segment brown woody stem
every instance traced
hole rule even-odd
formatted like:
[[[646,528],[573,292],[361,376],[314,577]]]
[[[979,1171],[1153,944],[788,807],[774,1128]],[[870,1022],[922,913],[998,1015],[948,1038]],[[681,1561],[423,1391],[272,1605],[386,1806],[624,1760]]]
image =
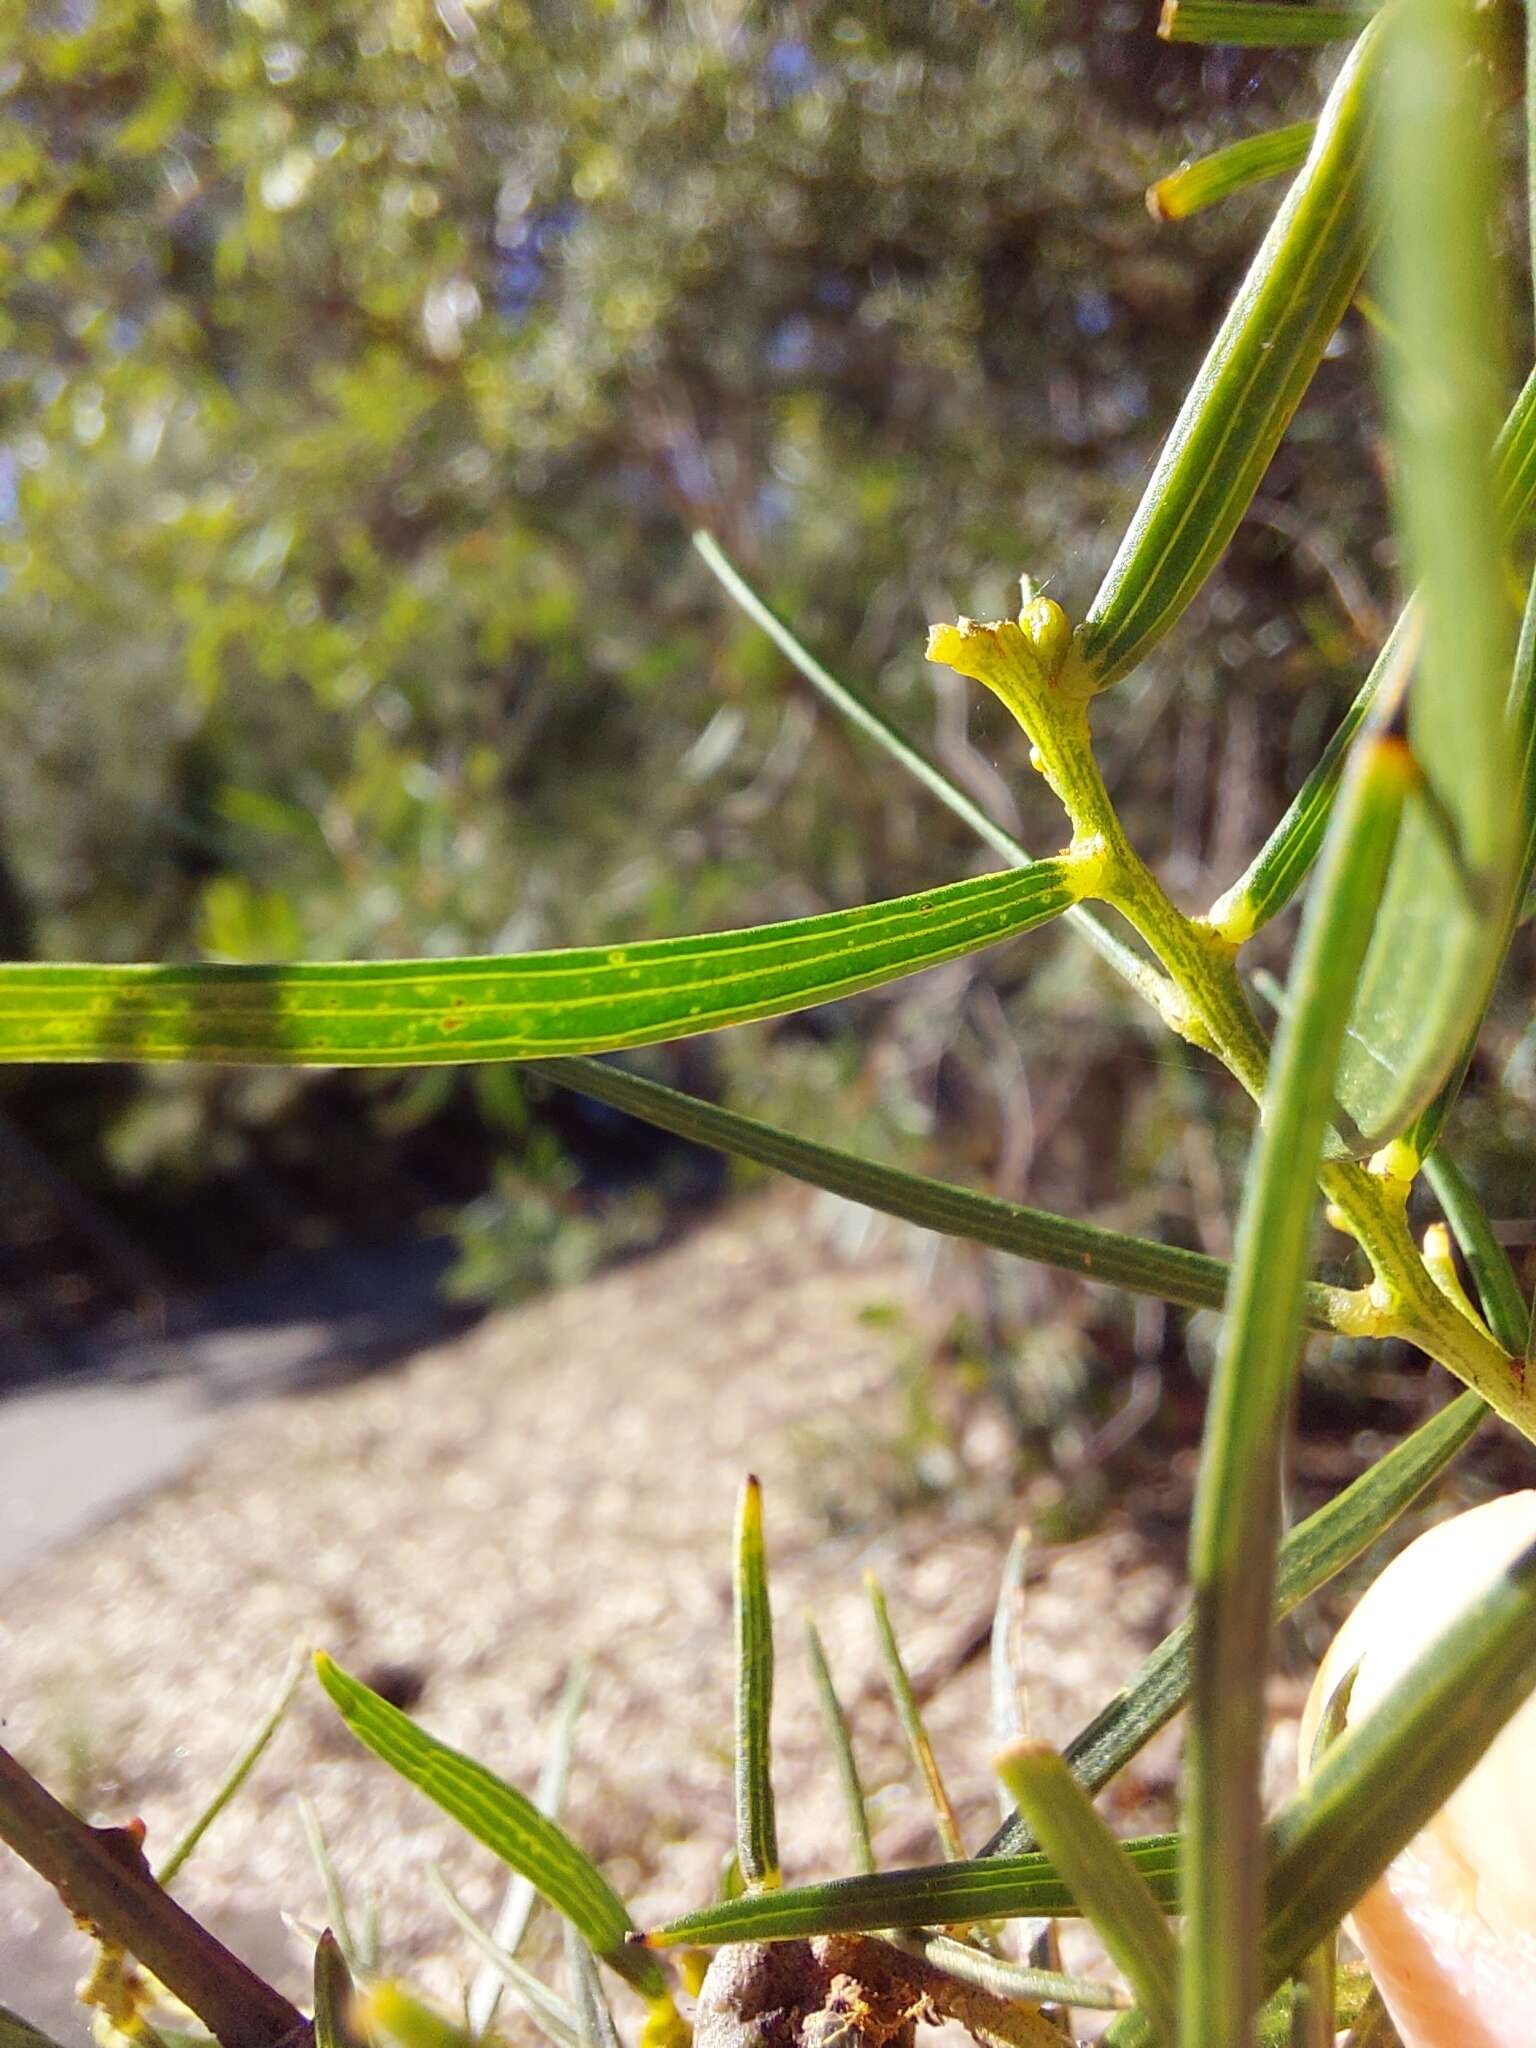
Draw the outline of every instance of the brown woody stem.
[[[223,2048],[311,2048],[312,2026],[288,2000],[252,1972],[160,1887],[146,1863],[138,1835],[128,1828],[95,1828],[75,1817],[4,1750],[0,1748],[0,1838],[55,1888],[70,1911],[99,1937],[130,1952],[206,2025]]]

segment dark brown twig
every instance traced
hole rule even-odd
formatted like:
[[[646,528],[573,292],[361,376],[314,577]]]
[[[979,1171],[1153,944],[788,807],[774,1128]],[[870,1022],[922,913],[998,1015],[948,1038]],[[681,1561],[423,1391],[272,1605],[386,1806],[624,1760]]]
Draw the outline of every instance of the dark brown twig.
[[[0,1838],[56,1889],[67,1908],[101,1938],[126,1949],[192,2010],[224,2048],[312,2048],[312,2026],[300,2012],[213,1937],[160,1887],[146,1862],[138,1832],[128,1828],[93,1828],[73,1815],[4,1750],[0,1748]]]

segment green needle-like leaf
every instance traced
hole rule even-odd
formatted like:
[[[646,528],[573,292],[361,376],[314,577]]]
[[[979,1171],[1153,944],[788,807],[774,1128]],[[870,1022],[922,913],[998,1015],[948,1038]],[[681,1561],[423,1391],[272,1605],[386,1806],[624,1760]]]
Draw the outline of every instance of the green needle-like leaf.
[[[945,1935],[915,1932],[894,1937],[897,1946],[921,1957],[954,1978],[1005,1998],[1090,2010],[1113,2011],[1125,2009],[1129,2001],[1119,1989],[1103,1981],[1007,1962],[980,1948]]]
[[[455,1920],[482,1956],[484,1969],[492,1975],[498,1989],[509,1989],[535,2024],[560,2048],[582,2048],[575,2009],[521,1964],[510,1950],[481,1927],[448,1882],[440,1868],[433,1867],[433,1882]],[[468,2024],[477,2038],[485,2031],[470,2013]]]
[[[1025,1579],[1031,1544],[1029,1529],[1022,1527],[1015,1532],[1005,1556],[989,1639],[990,1716],[993,1740],[1001,1746],[1026,1737],[1029,1732],[1022,1678],[1018,1666],[1018,1648],[1024,1626]]]
[[[1425,781],[1408,810],[1337,1078],[1337,1100],[1364,1151],[1400,1133],[1429,1104],[1465,1052],[1468,1023],[1479,1015],[1503,956],[1519,855],[1519,780],[1507,709],[1516,627],[1507,592],[1493,453],[1505,392],[1498,282],[1486,227],[1498,204],[1489,97],[1480,58],[1480,15],[1460,0],[1406,0],[1383,17],[1390,45],[1381,128],[1387,307],[1401,342],[1384,356],[1394,435],[1396,513],[1424,621],[1424,644],[1409,702],[1409,735]]]
[[[1307,119],[1246,138],[1188,164],[1156,181],[1147,191],[1147,205],[1155,218],[1166,223],[1183,219],[1270,178],[1296,169],[1305,159],[1315,137],[1316,123]]]
[[[743,1484],[738,1509],[734,1561],[734,1603],[736,1652],[735,1779],[737,1859],[743,1881],[749,1890],[772,1889],[781,1883],[771,1771],[771,1722],[774,1668],[773,1627],[769,1600],[760,1482],[750,1475]]]
[[[619,2037],[602,1988],[593,1952],[574,1926],[567,1922],[565,1932],[565,1949],[572,1983],[579,2038],[583,2048],[621,2048]]]
[[[1180,2039],[1185,2048],[1238,2048],[1249,2039],[1261,1999],[1258,1942],[1262,1910],[1259,1783],[1265,1686],[1279,1536],[1279,1457],[1300,1334],[1300,1301],[1310,1249],[1315,1174],[1332,1107],[1332,1088],[1351,997],[1370,936],[1413,768],[1405,744],[1387,736],[1357,762],[1344,792],[1299,939],[1239,1216],[1231,1289],[1208,1409],[1191,1539],[1194,1615],[1192,1709],[1185,1779],[1185,1832],[1189,1853]]]
[[[1277,4],[1266,4],[1266,0],[1164,0],[1158,34],[1170,42],[1252,47],[1308,47],[1346,39],[1359,33],[1370,19],[1369,11],[1308,4],[1306,0],[1277,0]]]
[[[1210,921],[1239,941],[1252,934],[1288,904],[1316,858],[1351,745],[1379,697],[1386,706],[1395,704],[1418,655],[1422,623],[1411,603],[1399,616],[1361,688],[1302,787],[1243,875],[1211,908]],[[1511,541],[1527,522],[1536,503],[1536,371],[1532,371],[1502,428],[1494,450],[1502,533]],[[1527,629],[1516,684],[1526,680],[1525,703],[1536,694],[1536,638]],[[1527,795],[1536,785],[1527,759]],[[1532,659],[1523,659],[1529,637]],[[1524,727],[1528,736],[1536,727],[1535,720]]]
[[[1114,1962],[1126,1976],[1150,2024],[1153,2037],[1171,2047],[1177,2034],[1177,1951],[1173,1935],[1159,1903],[1062,1758],[1046,1745],[1023,1741],[1002,1752],[996,1767],[1009,1793],[1092,1922]]]
[[[867,1874],[875,1870],[867,1809],[848,1724],[833,1681],[820,1636],[812,1617],[807,1613],[804,1624],[807,1653],[824,1722],[833,1749],[850,1835],[853,1859],[859,1872]]]
[[[534,1800],[539,1811],[558,1821],[564,1798],[577,1722],[585,1697],[589,1667],[580,1660],[569,1670],[557,1712],[552,1746],[542,1766]],[[527,1929],[538,1893],[530,1881],[519,1873],[510,1879],[490,1938],[498,1955],[516,1955]],[[472,2033],[483,2034],[494,2020],[505,1978],[489,1957],[471,1986],[466,2003],[466,2015]]]
[[[993,1919],[1075,1915],[1080,1910],[1068,1884],[1044,1854],[977,1860],[841,1879],[738,1899],[689,1914],[646,1934],[647,1944],[658,1949],[687,1944],[711,1946],[736,1941],[810,1938],[819,1934],[972,1924]],[[1161,1905],[1173,1911],[1178,1903],[1179,1841],[1174,1835],[1138,1838],[1121,1844]]]
[[[116,1060],[395,1067],[517,1059],[646,1044],[805,1008],[901,977],[1045,923],[1076,900],[1071,861],[1054,859],[873,905],[746,930],[607,948],[581,948],[503,957],[274,966],[17,964],[0,967],[0,1063]]]
[[[1219,1307],[1225,1297],[1228,1268],[1208,1256],[1106,1230],[863,1159],[854,1154],[796,1136],[768,1123],[697,1099],[603,1061],[575,1059],[530,1062],[531,1072],[695,1141],[752,1160],[922,1227],[1054,1266],[1088,1279],[1192,1307]],[[1326,1328],[1337,1291],[1319,1284],[1309,1289],[1305,1314],[1311,1327]]]
[[[1333,735],[1273,832],[1238,881],[1211,906],[1210,923],[1240,944],[1285,908],[1305,880],[1321,847],[1354,742],[1379,699],[1394,704],[1406,688],[1419,648],[1421,622],[1411,604],[1401,612],[1367,677]]]
[[[481,1765],[428,1734],[412,1720],[319,1651],[315,1660],[319,1680],[354,1736],[510,1866],[529,1877],[544,1898],[574,1924],[600,1956],[650,1998],[663,1995],[666,1987],[653,1958],[625,1942],[633,1926],[626,1908],[602,1874],[556,1823],[541,1813],[526,1796]]]
[[[1178,619],[1231,539],[1359,281],[1371,235],[1362,201],[1372,104],[1371,75],[1381,36],[1373,27],[1361,37],[1329,95],[1311,152],[1262,244],[1174,424],[1133,521],[1077,637],[1077,652],[1101,689],[1125,675]]]
[[[1279,1553],[1273,1615],[1281,1619],[1358,1557],[1451,1465],[1489,1415],[1487,1404],[1468,1391],[1426,1422],[1287,1536]],[[1194,1623],[1188,1619],[1162,1641],[1127,1687],[1067,1745],[1063,1755],[1090,1794],[1105,1786],[1183,1706],[1189,1694]],[[1017,1816],[1004,1825],[981,1852],[983,1856],[1023,1854],[1035,1845],[1024,1822]]]
[[[1438,1147],[1425,1162],[1425,1172],[1470,1270],[1483,1313],[1494,1336],[1513,1357],[1524,1355],[1530,1332],[1531,1316],[1506,1250],[1494,1235],[1489,1219],[1460,1167]]]
[[[276,1733],[307,1670],[307,1658],[301,1653],[295,1653],[273,1704],[242,1751],[237,1756],[206,1806],[181,1838],[156,1874],[159,1884],[168,1889],[208,1829],[240,1789]]]
[[[340,1944],[330,1929],[322,1933],[316,1948],[314,1963],[314,2048],[360,2048],[359,2037],[352,2023],[353,1981]]]
[[[927,1790],[941,1846],[951,1860],[963,1859],[965,1852],[955,1811],[948,1795],[898,1643],[882,1588],[872,1572],[865,1572],[865,1583],[874,1619],[882,1663],[908,1749]]]

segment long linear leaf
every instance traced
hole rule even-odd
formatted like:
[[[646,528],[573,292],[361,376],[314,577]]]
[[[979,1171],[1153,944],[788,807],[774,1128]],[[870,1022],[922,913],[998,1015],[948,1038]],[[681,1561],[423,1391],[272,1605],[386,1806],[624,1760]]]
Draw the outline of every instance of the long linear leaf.
[[[1190,1540],[1194,1611],[1192,1713],[1186,1757],[1184,1813],[1189,1875],[1179,2035],[1186,2048],[1238,2048],[1250,2039],[1260,2000],[1258,1940],[1262,1914],[1259,1775],[1263,1735],[1263,1698],[1277,1565],[1280,1446],[1299,1342],[1301,1294],[1310,1252],[1314,1173],[1321,1156],[1346,1017],[1370,935],[1413,767],[1404,743],[1385,736],[1357,763],[1343,797],[1300,935],[1239,1216],[1230,1293],[1208,1408]]]
[[[1488,1218],[1464,1173],[1453,1159],[1437,1148],[1425,1162],[1426,1175],[1467,1262],[1486,1319],[1494,1336],[1512,1356],[1523,1356],[1529,1339],[1531,1315],[1506,1251],[1495,1236]]]
[[[1378,699],[1393,704],[1417,656],[1421,628],[1411,602],[1400,614],[1367,677],[1315,766],[1243,875],[1211,906],[1210,923],[1241,942],[1285,908],[1306,876],[1319,849],[1351,745]],[[1501,531],[1511,541],[1529,520],[1536,503],[1536,372],[1533,368],[1506,420],[1494,449]],[[1520,670],[1536,679],[1535,657]],[[1532,780],[1527,762],[1527,791]]]
[[[887,1928],[921,1928],[1009,1918],[1076,1914],[1078,1907],[1069,1886],[1044,1854],[1011,1858],[978,1859],[829,1881],[723,1902],[679,1918],[647,1933],[646,1943],[653,1948],[810,1938],[823,1933],[872,1932]],[[1178,1903],[1179,1839],[1172,1834],[1131,1839],[1122,1845],[1162,1906],[1174,1910]]]
[[[1274,1618],[1288,1614],[1363,1553],[1446,1470],[1480,1428],[1490,1412],[1480,1397],[1467,1391],[1416,1430],[1325,1505],[1291,1531],[1281,1547],[1275,1587]],[[1128,1685],[1065,1747],[1065,1757],[1088,1792],[1098,1792],[1180,1709],[1189,1695],[1194,1621],[1185,1620],[1161,1642]],[[988,1842],[981,1855],[1020,1855],[1035,1846],[1025,1823],[1015,1815]]]
[[[1536,863],[1536,578],[1529,584],[1509,695],[1509,727],[1518,785],[1518,812],[1522,830],[1514,882],[1506,903],[1503,938],[1497,949],[1500,959],[1507,957],[1508,947],[1520,922]],[[1417,1116],[1404,1137],[1418,1157],[1426,1159],[1434,1152],[1446,1120],[1457,1099],[1477,1046],[1487,1001],[1462,1016],[1463,1051],[1431,1104]]]
[[[625,1942],[634,1925],[619,1896],[588,1857],[523,1794],[478,1763],[438,1740],[320,1651],[315,1660],[319,1680],[349,1728],[363,1744],[513,1868],[530,1877],[544,1898],[575,1926],[603,1959],[649,1997],[664,1996],[665,1984],[653,1959]]]
[[[818,1701],[834,1754],[855,1865],[861,1873],[868,1874],[876,1869],[866,1803],[847,1719],[838,1696],[818,1630],[809,1613],[804,1618],[805,1643]]]
[[[482,1967],[491,1973],[499,1989],[510,1990],[537,2027],[560,2048],[582,2048],[575,2008],[519,1963],[515,1955],[491,1934],[485,1931],[455,1892],[440,1868],[433,1866],[433,1883],[451,1914],[482,1957]],[[478,2038],[485,2030],[469,2015],[470,2030]]]
[[[1402,610],[1360,689],[1282,818],[1244,873],[1211,907],[1208,920],[1231,941],[1242,943],[1287,906],[1307,876],[1320,849],[1356,738],[1379,699],[1391,704],[1405,688],[1419,649],[1420,621],[1412,604]]]
[[[1360,38],[1328,96],[1312,150],[1266,236],[1172,428],[1130,527],[1077,636],[1077,653],[1102,688],[1124,676],[1177,620],[1232,537],[1361,277],[1371,233],[1360,202],[1372,114],[1371,73],[1380,35],[1372,27]]]
[[[575,1928],[568,1921],[565,1931],[565,1949],[574,1992],[580,2039],[584,2048],[620,2048],[619,2037],[603,1991],[593,1952]]]
[[[322,1934],[316,1948],[314,1963],[314,2048],[362,2048],[352,2021],[354,1986],[341,1946],[333,1932],[327,1928]]]
[[[894,1937],[897,1946],[919,1956],[958,1981],[970,1983],[997,1996],[1089,2010],[1112,2011],[1125,2009],[1128,2002],[1123,1992],[1104,1981],[1008,1962],[982,1949],[944,1935],[914,1932]]]
[[[568,1672],[555,1720],[555,1732],[535,1790],[535,1803],[541,1812],[558,1821],[565,1794],[577,1721],[584,1701],[589,1670],[584,1660],[578,1660]],[[525,1876],[514,1874],[509,1881],[490,1936],[498,1954],[515,1956],[526,1932],[537,1895],[536,1889]],[[495,2018],[505,1980],[489,1957],[473,1982],[466,2001],[466,2017],[471,2031],[478,2036],[487,2030]]]
[[[761,1486],[756,1477],[749,1475],[742,1487],[738,1509],[734,1558],[734,1612],[736,1655],[735,1780],[737,1860],[743,1882],[750,1889],[776,1888],[781,1880],[771,1768],[771,1721],[774,1672],[774,1640],[768,1589]]]
[[[937,1835],[947,1858],[961,1860],[965,1853],[955,1811],[945,1786],[899,1646],[882,1587],[872,1571],[865,1574],[865,1584],[875,1622],[878,1645],[893,1703],[911,1756],[923,1780],[933,1812]]]
[[[210,1799],[156,1873],[158,1883],[168,1889],[209,1828],[239,1790],[277,1732],[306,1671],[307,1661],[300,1651],[293,1656],[273,1704],[239,1754],[235,1758]]]
[[[1247,137],[1162,177],[1147,189],[1147,205],[1155,219],[1165,222],[1179,221],[1272,177],[1294,170],[1304,161],[1315,137],[1316,122],[1303,120]]]
[[[1054,1266],[1087,1279],[1191,1307],[1219,1308],[1225,1297],[1228,1268],[1208,1256],[1103,1229],[860,1158],[854,1154],[793,1135],[761,1120],[700,1100],[602,1061],[573,1058],[528,1063],[531,1072],[698,1142],[749,1159],[920,1226]],[[1326,1328],[1339,1291],[1317,1284],[1308,1290],[1305,1315],[1311,1327]]]
[[[1076,898],[1071,862],[1054,859],[868,906],[744,930],[695,937],[500,957],[275,966],[14,964],[0,968],[0,1062],[165,1061],[353,1066],[471,1063],[640,1045],[790,1012],[884,983],[1033,928],[1059,914]]]
[[[1429,1105],[1465,1050],[1468,1020],[1481,1012],[1505,949],[1519,850],[1519,780],[1506,710],[1516,625],[1507,590],[1492,456],[1506,389],[1499,288],[1487,231],[1499,191],[1478,13],[1458,0],[1407,0],[1384,15],[1390,46],[1380,133],[1385,215],[1385,293],[1400,342],[1385,357],[1393,433],[1396,516],[1424,620],[1424,645],[1408,707],[1409,734],[1426,781],[1408,810],[1337,1078],[1337,1099],[1366,1151],[1397,1135]]]
[[[696,530],[692,537],[695,549],[732,601],[769,637],[796,669],[847,722],[870,738],[999,855],[1017,868],[1030,866],[1034,859],[1019,841],[995,822],[978,803],[856,690],[833,675],[759,596],[711,534]],[[1158,969],[1132,948],[1090,907],[1076,903],[1064,915],[1129,985],[1143,992],[1161,979]]]
[[[1166,1918],[1148,1886],[1061,1757],[1047,1745],[1025,1741],[1009,1747],[998,1760],[997,1768],[1011,1796],[1071,1887],[1113,1959],[1131,1985],[1155,2038],[1171,2046],[1177,2034],[1177,1948]]]
[[[1177,43],[1218,44],[1243,47],[1313,47],[1357,35],[1371,18],[1368,11],[1307,4],[1305,0],[1214,0],[1164,0],[1158,33],[1165,40]]]

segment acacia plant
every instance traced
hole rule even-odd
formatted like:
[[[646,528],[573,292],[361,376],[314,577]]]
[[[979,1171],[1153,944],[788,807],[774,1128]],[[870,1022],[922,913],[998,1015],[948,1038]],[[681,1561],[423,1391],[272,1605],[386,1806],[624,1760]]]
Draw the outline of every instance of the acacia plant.
[[[1318,119],[1181,173],[1158,189],[1165,212],[1292,167],[1294,178],[1180,412],[1102,588],[1079,623],[1027,581],[1017,618],[937,625],[929,654],[995,692],[1017,719],[1070,827],[1062,852],[1033,858],[760,607],[708,537],[703,556],[819,689],[1001,857],[1000,870],[891,901],[744,931],[516,957],[275,966],[26,964],[0,970],[0,1059],[388,1066],[515,1060],[640,1117],[931,1228],[1223,1317],[1192,1518],[1190,1619],[1059,1757],[1025,1746],[1004,1764],[1018,1810],[978,1858],[788,1890],[780,1882],[766,1757],[770,1660],[758,1513],[749,1488],[738,1548],[740,1895],[637,1942],[625,1908],[576,1846],[528,1801],[322,1658],[320,1678],[352,1730],[523,1874],[573,1926],[571,2000],[524,1987],[554,2039],[612,2040],[592,1955],[648,2000],[653,2038],[681,2028],[657,1952],[677,1943],[727,1946],[700,2004],[709,2038],[902,2039],[919,2011],[955,2012],[982,2038],[1061,2042],[1081,1990],[1002,1961],[998,1925],[1023,1915],[1087,1913],[1131,1987],[1106,2039],[1231,2048],[1252,2040],[1264,2002],[1299,1977],[1294,2039],[1332,2039],[1335,1991],[1325,1959],[1340,1921],[1536,1684],[1536,1573],[1521,1559],[1372,1712],[1330,1746],[1302,1791],[1266,1822],[1258,1783],[1271,1623],[1355,1557],[1462,1449],[1489,1411],[1536,1439],[1536,1394],[1527,1384],[1528,1305],[1443,1137],[1490,993],[1520,922],[1535,852],[1536,586],[1517,615],[1536,488],[1536,374],[1509,403],[1496,229],[1503,205],[1496,131],[1510,11],[1461,0],[1391,0],[1376,13],[1248,0],[1174,0],[1163,32],[1184,39],[1349,43]],[[1256,1103],[1256,1126],[1230,1264],[888,1169],[594,1061],[592,1055],[795,1011],[1025,933],[1064,916],[1178,1035],[1225,1065]],[[1411,596],[1343,723],[1250,867],[1200,916],[1177,907],[1127,837],[1094,756],[1094,728],[1114,719],[1114,688],[1175,623],[1226,546],[1379,244],[1375,297],[1401,555]],[[1307,1329],[1413,1344],[1469,1390],[1306,1523],[1283,1535],[1279,1475],[1298,1355]],[[0,1777],[0,1832],[34,1860],[79,1850],[62,1887],[109,1938],[142,1954],[224,2043],[273,2043],[290,2021],[235,1994],[201,1945],[152,1907],[133,1846],[50,1825],[24,1775]],[[1117,1846],[1088,1799],[1188,1700],[1180,1834]],[[1243,948],[1300,893],[1305,905],[1272,1040],[1252,1003]],[[1318,1194],[1362,1261],[1354,1288],[1309,1279]],[[1414,1239],[1406,1202],[1422,1171],[1463,1249],[1478,1304],[1462,1285],[1443,1223]],[[339,1983],[333,1949],[322,1949],[321,1985]],[[315,2031],[340,2025],[322,1989]]]

